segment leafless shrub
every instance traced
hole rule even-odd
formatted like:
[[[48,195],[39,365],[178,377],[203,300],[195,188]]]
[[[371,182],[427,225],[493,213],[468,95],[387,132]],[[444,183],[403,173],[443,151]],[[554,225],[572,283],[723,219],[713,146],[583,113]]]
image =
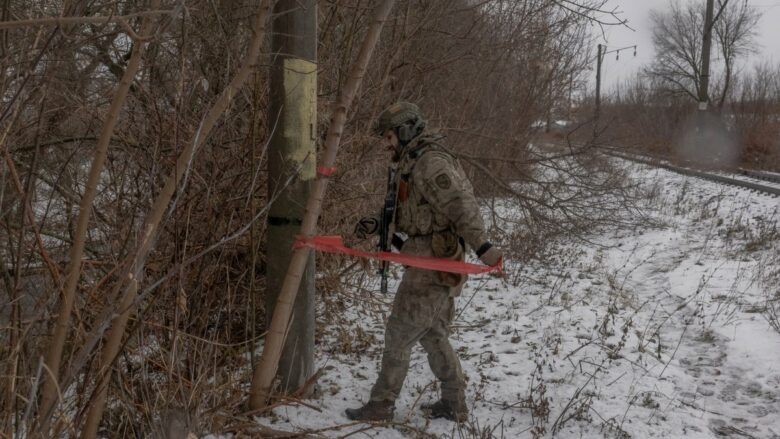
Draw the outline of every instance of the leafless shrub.
[[[197,134],[204,114],[227,85],[244,56],[257,1],[214,1],[162,2],[165,11],[182,4],[182,13],[162,20],[148,45],[111,139],[93,210],[61,371],[48,371],[41,366],[60,298],[88,168],[112,94],[127,67],[135,37],[116,20],[49,27],[36,25],[0,30],[0,235],[0,370],[0,417],[9,437],[37,429],[39,391],[50,373],[71,376],[73,385],[60,389],[64,401],[52,415],[54,435],[77,435],[92,402],[100,369],[97,358],[80,350],[90,334],[102,325],[101,317],[124,280],[119,278],[141,237],[142,221],[184,146]],[[535,122],[562,117],[585,66],[587,24],[604,1],[496,0],[483,3],[440,1],[398,3],[343,137],[344,148],[320,224],[321,233],[347,233],[369,205],[380,206],[387,157],[376,149],[368,127],[383,106],[400,99],[418,101],[432,123],[450,136],[444,142],[463,157],[481,195],[511,194],[528,213],[526,237],[537,235],[535,247],[544,247],[545,228],[559,235],[581,234],[619,209],[616,202],[596,218],[592,203],[603,196],[631,198],[622,180],[602,161],[582,154],[553,158],[528,149]],[[229,110],[193,160],[166,213],[155,249],[145,263],[139,285],[142,298],[125,334],[113,371],[102,429],[122,435],[146,436],[168,411],[182,411],[195,431],[221,431],[235,427],[252,358],[265,328],[264,272],[274,250],[264,248],[264,209],[268,204],[267,154],[264,148],[275,122],[268,115],[268,72],[262,67],[232,99]],[[332,103],[369,21],[367,5],[357,0],[340,0],[320,4],[318,133],[324,133]],[[127,16],[147,9],[145,1],[112,3],[7,1],[2,8],[2,20],[13,21],[44,16],[95,17]],[[323,312],[332,319],[344,305],[342,277],[352,272],[358,295],[370,287],[365,273],[343,258],[321,258],[318,285],[326,304]],[[370,333],[344,338],[341,350],[349,352],[372,341]],[[125,22],[132,29],[140,28],[139,16]],[[481,438],[493,427],[474,426]],[[495,179],[506,182],[503,190],[495,191]],[[530,254],[531,248],[518,246],[518,253]]]

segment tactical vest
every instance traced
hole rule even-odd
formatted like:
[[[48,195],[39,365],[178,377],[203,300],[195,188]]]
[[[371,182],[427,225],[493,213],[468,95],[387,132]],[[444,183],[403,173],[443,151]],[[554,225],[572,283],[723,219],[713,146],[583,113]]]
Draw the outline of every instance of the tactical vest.
[[[435,211],[419,190],[414,180],[413,170],[419,159],[424,155],[437,154],[451,163],[461,177],[463,182],[469,185],[467,176],[455,156],[444,147],[437,143],[435,138],[421,138],[408,153],[403,156],[398,166],[397,178],[399,179],[398,188],[398,203],[395,222],[396,230],[405,233],[410,236],[429,235],[438,232],[452,230],[451,221],[441,213]]]
[[[430,138],[422,137],[406,155],[399,162],[397,177],[399,181],[398,186],[396,218],[396,230],[406,233],[412,239],[417,236],[430,236],[430,241],[424,241],[430,245],[429,254],[435,257],[457,260],[464,260],[465,246],[462,238],[457,235],[453,222],[442,213],[435,210],[418,188],[425,187],[425,181],[416,182],[414,178],[424,178],[420,175],[415,176],[414,168],[422,157],[436,154],[451,164],[458,175],[463,190],[473,191],[465,173],[455,156],[444,147],[435,142],[439,138]],[[455,296],[459,295],[467,276],[463,275],[438,271],[437,275],[440,283],[450,288],[450,295]],[[410,249],[413,254],[421,249]]]

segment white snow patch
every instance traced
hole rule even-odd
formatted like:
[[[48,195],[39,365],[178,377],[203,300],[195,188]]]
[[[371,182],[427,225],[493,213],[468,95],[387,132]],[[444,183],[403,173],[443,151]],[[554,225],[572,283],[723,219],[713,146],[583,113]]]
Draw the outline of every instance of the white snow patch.
[[[340,324],[326,327],[317,360],[324,371],[319,381],[320,395],[305,402],[317,408],[290,406],[275,409],[272,418],[258,418],[259,422],[281,430],[314,430],[331,438],[362,430],[356,437],[399,438],[416,436],[420,431],[443,438],[468,437],[552,437],[608,437],[661,438],[780,437],[780,335],[773,330],[760,311],[780,293],[775,282],[765,277],[778,264],[778,199],[640,165],[624,164],[634,179],[656,195],[646,206],[653,222],[644,227],[621,227],[595,234],[589,242],[564,244],[557,258],[513,268],[521,271],[515,284],[485,275],[472,277],[460,297],[451,340],[459,355],[468,380],[467,399],[472,411],[470,423],[459,428],[446,420],[429,420],[417,409],[421,403],[438,399],[437,385],[421,348],[415,348],[404,389],[396,405],[395,426],[373,426],[351,423],[344,415],[344,409],[364,404],[376,377],[384,326],[392,299],[355,290],[343,295],[344,310]]]

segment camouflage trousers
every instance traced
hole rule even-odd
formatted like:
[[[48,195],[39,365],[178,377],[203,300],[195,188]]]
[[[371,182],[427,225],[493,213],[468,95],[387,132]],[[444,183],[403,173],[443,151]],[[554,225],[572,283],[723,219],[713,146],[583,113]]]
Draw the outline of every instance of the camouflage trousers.
[[[411,350],[418,341],[427,353],[429,366],[434,374],[441,383],[441,398],[465,408],[465,392],[466,384],[458,357],[449,341],[450,327],[455,312],[454,297],[458,295],[462,286],[450,287],[443,284],[437,272],[411,268],[407,268],[397,291],[385,333],[385,344],[379,376],[371,392],[371,401],[395,401],[399,395],[409,367]],[[421,243],[423,248],[417,251],[408,251],[408,241],[404,248],[404,253],[425,254],[425,242]]]

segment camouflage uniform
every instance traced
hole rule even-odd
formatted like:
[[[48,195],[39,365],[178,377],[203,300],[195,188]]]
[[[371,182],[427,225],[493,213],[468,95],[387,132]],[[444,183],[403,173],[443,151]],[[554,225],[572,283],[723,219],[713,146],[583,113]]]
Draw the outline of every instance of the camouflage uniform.
[[[398,165],[398,205],[396,213],[396,230],[407,234],[408,238],[401,251],[407,254],[463,260],[465,252],[464,243],[476,249],[486,241],[484,226],[471,185],[457,160],[441,146],[436,143],[437,137],[421,136],[408,146]],[[454,298],[460,294],[466,276],[407,267],[397,292],[385,332],[385,345],[379,377],[371,392],[371,401],[395,401],[402,387],[409,365],[411,349],[418,340],[427,353],[430,367],[441,383],[443,401],[447,401],[463,413],[466,409],[465,400],[465,381],[459,360],[449,341],[450,327],[455,311]]]

